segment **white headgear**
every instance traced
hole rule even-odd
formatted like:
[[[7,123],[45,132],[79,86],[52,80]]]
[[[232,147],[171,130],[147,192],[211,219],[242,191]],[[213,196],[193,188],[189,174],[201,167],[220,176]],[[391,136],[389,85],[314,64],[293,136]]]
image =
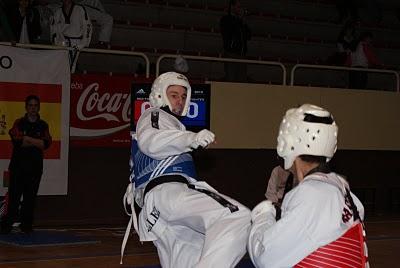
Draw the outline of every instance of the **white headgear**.
[[[313,122],[308,122],[304,121],[306,115],[310,115],[318,117],[333,117],[327,110],[317,106],[308,104],[305,104],[298,108],[289,109],[286,113],[282,121],[280,126],[278,138],[277,152],[280,157],[284,158],[285,169],[289,169],[297,156],[302,155],[325,156],[328,162],[332,158],[337,148],[337,140],[338,128],[335,122],[328,124]]]
[[[157,77],[153,83],[150,94],[149,99],[151,106],[154,107],[160,108],[168,105],[171,111],[173,109],[168,99],[166,92],[169,86],[176,85],[185,87],[187,96],[184,108],[181,115],[184,116],[187,114],[191,97],[191,88],[187,78],[183,75],[175,72],[166,72]]]

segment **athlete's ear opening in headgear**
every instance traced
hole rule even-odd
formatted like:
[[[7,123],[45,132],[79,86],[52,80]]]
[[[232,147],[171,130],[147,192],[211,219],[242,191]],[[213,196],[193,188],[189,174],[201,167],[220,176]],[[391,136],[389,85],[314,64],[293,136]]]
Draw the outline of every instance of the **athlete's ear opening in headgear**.
[[[327,163],[332,158],[337,148],[337,142],[338,128],[330,112],[320,107],[309,104],[305,104],[297,108],[289,109],[284,116],[279,129],[277,151],[278,155],[284,159],[284,167],[286,170],[292,167],[295,157],[305,155],[326,157]]]
[[[182,111],[181,116],[186,116],[188,112],[191,96],[191,87],[187,78],[182,74],[174,72],[166,72],[157,77],[153,83],[151,90],[150,96],[149,97],[150,105],[157,108],[168,107],[172,112],[173,108],[167,97],[167,90],[169,86],[176,85],[186,88],[186,92],[187,96],[184,107]]]

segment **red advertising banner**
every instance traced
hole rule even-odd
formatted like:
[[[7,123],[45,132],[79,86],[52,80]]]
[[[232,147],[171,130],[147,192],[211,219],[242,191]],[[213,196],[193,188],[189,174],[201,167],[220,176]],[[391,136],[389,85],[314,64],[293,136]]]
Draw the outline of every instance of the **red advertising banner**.
[[[72,146],[120,147],[124,147],[129,146],[130,142],[131,96],[130,98],[132,83],[141,83],[149,81],[142,78],[138,79],[133,76],[123,75],[115,75],[111,76],[107,75],[85,74],[76,74],[71,76],[71,82],[70,103],[71,107],[70,122],[70,142]]]

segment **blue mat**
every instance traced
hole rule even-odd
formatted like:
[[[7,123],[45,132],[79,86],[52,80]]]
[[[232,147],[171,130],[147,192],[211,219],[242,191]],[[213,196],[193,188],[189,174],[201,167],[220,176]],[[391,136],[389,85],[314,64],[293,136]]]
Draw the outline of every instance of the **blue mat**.
[[[5,235],[0,235],[0,243],[10,244],[13,245],[26,247],[43,246],[70,245],[79,244],[96,243],[100,242],[94,239],[86,237],[78,236],[70,232],[64,231],[55,231],[39,230],[33,232],[29,234],[19,233],[12,233]]]

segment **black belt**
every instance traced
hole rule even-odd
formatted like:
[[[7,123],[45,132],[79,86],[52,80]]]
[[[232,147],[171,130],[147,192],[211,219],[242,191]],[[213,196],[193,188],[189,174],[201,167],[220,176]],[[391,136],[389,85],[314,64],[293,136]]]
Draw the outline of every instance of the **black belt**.
[[[189,183],[186,178],[180,175],[165,175],[156,178],[150,181],[146,186],[143,195],[143,201],[144,199],[146,194],[155,187],[161,184],[165,183],[174,182],[178,182],[186,184],[189,188],[205,194],[212,198],[216,201],[223,206],[228,208],[231,212],[232,213],[238,211],[239,209],[237,206],[231,203],[223,197],[216,193],[208,190],[207,189],[197,188],[193,184],[189,184]],[[136,210],[138,207],[135,201]]]
[[[227,208],[231,211],[231,213],[238,211],[239,209],[237,206],[231,203],[223,197],[216,193],[208,190],[207,189],[197,188],[192,184],[188,184],[188,186],[189,188],[205,194],[212,198],[216,201],[223,206]]]
[[[143,195],[143,199],[144,199],[146,194],[155,187],[161,184],[165,183],[174,182],[178,182],[186,184],[188,184],[188,182],[186,178],[180,175],[165,175],[156,178],[152,180],[146,185]]]

